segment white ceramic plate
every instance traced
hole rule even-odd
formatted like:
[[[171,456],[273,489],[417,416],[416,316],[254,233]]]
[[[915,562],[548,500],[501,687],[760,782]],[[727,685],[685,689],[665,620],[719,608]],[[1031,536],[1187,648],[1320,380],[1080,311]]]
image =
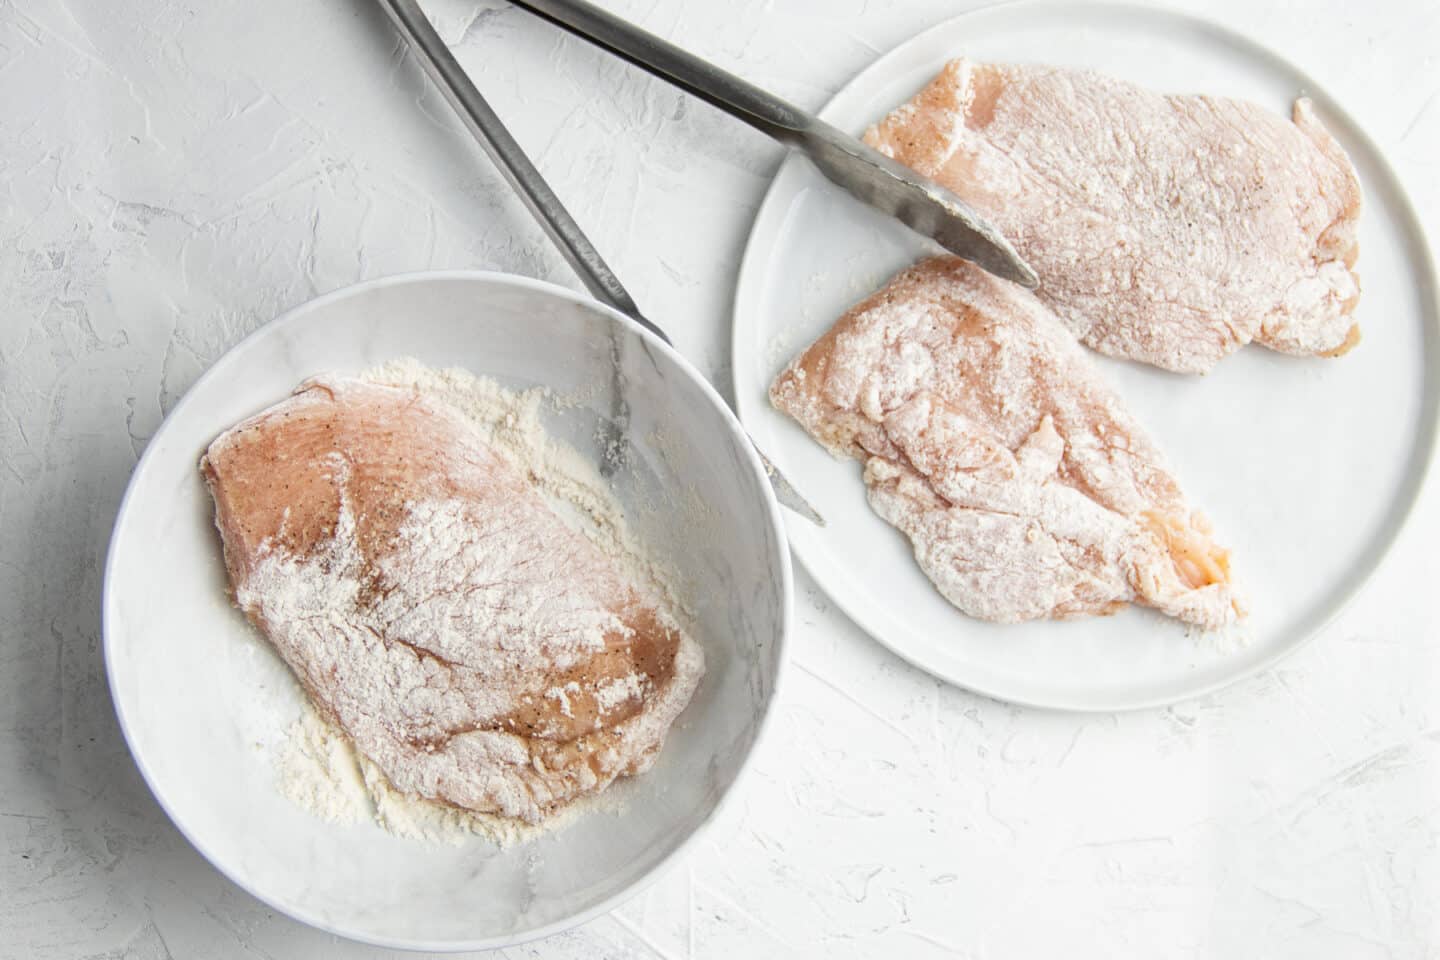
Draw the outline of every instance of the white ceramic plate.
[[[830,523],[824,530],[787,517],[793,549],[824,590],[862,627],[908,661],[954,683],[1007,701],[1069,709],[1110,710],[1161,704],[1210,690],[1264,667],[1299,645],[1335,615],[1377,564],[1416,497],[1431,451],[1436,420],[1437,316],[1435,276],[1421,229],[1390,168],[1356,124],[1304,73],[1246,38],[1189,16],[1128,6],[1023,3],[985,9],[941,24],[881,58],[835,97],[821,116],[856,135],[919,89],[952,57],[1090,67],[1158,90],[1240,96],[1286,114],[1296,95],[1308,95],[1358,167],[1367,199],[1360,234],[1363,344],[1339,361],[1289,358],[1248,347],[1203,378],[1184,378],[1097,356],[1105,374],[1165,451],[1194,504],[1204,508],[1231,547],[1253,610],[1247,646],[1227,649],[1189,637],[1181,624],[1135,609],[1112,618],[1001,627],[966,618],[944,601],[915,565],[905,539],[868,510],[856,462],[837,462],[767,403],[766,388],[788,359],[897,269],[936,248],[845,196],[797,156],[785,161],[757,216],[737,287],[734,346],[737,407],[751,435]]]
[[[432,950],[489,948],[547,934],[609,909],[653,876],[710,819],[744,765],[771,704],[790,616],[790,568],[778,511],[755,454],[719,397],[682,358],[619,314],[560,288],[520,278],[474,273],[403,276],[348,288],[304,305],[264,327],[219,360],[177,405],[145,450],[120,510],[107,564],[104,609],[105,654],[117,714],[140,769],[173,821],[208,859],[248,891],[295,918],[343,935],[383,945]],[[479,838],[454,848],[395,838],[372,824],[342,826],[323,822],[278,794],[273,751],[299,713],[304,697],[279,658],[229,603],[212,505],[198,473],[198,459],[210,440],[237,421],[283,398],[301,379],[322,371],[355,372],[398,356],[413,356],[432,366],[460,366],[512,386],[544,385],[587,401],[548,416],[547,429],[583,451],[595,452],[598,420],[609,409],[612,336],[620,345],[636,464],[612,480],[637,535],[688,584],[708,671],[651,773],[616,785],[625,804],[622,814],[595,813],[532,844],[500,850]],[[675,491],[712,509],[686,524],[664,505]]]

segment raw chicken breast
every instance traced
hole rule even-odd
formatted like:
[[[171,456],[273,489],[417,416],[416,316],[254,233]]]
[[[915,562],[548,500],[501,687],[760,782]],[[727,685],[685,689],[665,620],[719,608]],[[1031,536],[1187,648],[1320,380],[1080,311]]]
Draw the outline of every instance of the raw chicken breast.
[[[1182,372],[1203,372],[1224,356],[1253,341],[1286,353],[1331,356],[1344,353],[1360,340],[1352,313],[1358,301],[1357,228],[1361,197],[1357,175],[1341,147],[1319,123],[1307,99],[1295,102],[1292,122],[1248,102],[1200,96],[1166,96],[1092,73],[1039,66],[983,65],[960,59],[949,64],[925,89],[867,133],[866,139],[884,153],[953,189],[999,227],[1040,275],[1039,296],[1084,343],[1104,353]]]
[[[212,494],[235,600],[285,659],[316,704],[401,791],[466,809],[537,821],[553,808],[650,767],[672,722],[689,700],[704,669],[700,649],[586,538],[565,525],[521,473],[486,447],[463,415],[408,390],[352,380],[320,379],[304,383],[294,396],[231,429],[212,444],[201,464]]]
[[[1130,602],[1141,603],[1203,628],[1222,628],[1243,614],[1230,579],[1228,552],[1213,544],[1206,520],[1191,511],[1159,453],[1101,379],[1092,361],[1055,316],[1035,296],[955,257],[920,262],[851,310],[782,372],[770,389],[771,401],[835,454],[861,459],[870,502],[876,513],[908,535],[920,566],[949,601],[973,617],[1002,622],[1111,613]]]

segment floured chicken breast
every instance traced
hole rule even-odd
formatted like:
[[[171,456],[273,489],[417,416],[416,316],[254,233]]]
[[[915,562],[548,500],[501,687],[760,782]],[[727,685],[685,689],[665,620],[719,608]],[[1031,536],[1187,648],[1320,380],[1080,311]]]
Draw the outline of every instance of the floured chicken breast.
[[[304,383],[294,396],[231,429],[212,444],[201,464],[212,494],[235,600],[284,658],[316,704],[400,791],[461,808],[535,822],[561,805],[650,767],[674,719],[687,704],[704,670],[700,647],[585,537],[566,526],[521,473],[486,447],[461,413],[404,389],[339,378]]]
[[[1221,628],[1243,615],[1230,576],[1228,553],[1213,542],[1208,522],[1190,509],[1159,453],[1101,379],[1093,363],[1057,318],[1031,294],[955,257],[920,262],[851,310],[782,372],[770,389],[771,401],[835,454],[861,459],[870,502],[876,513],[908,535],[920,566],[949,601],[973,617],[1002,622],[1111,613],[1134,601],[1204,628]]]
[[[1361,194],[1356,172],[1338,143],[1318,122],[1307,99],[1295,102],[1292,122],[1248,102],[1200,96],[1165,96],[1092,73],[1039,66],[984,65],[961,59],[950,63],[925,89],[867,133],[866,140],[886,154],[953,189],[1000,228],[1041,277],[1038,295],[1082,341],[1098,351],[1182,372],[1200,372],[1251,341],[1291,354],[1334,356],[1357,344],[1360,333],[1352,315],[1360,294],[1355,266]]]

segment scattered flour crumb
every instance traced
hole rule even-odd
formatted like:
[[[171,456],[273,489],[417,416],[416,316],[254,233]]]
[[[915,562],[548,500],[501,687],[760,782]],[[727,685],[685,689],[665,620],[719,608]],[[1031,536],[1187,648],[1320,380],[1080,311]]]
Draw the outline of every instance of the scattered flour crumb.
[[[369,814],[368,795],[356,755],[348,743],[321,718],[308,701],[302,714],[289,730],[286,739],[282,741],[276,764],[280,790],[288,799],[324,820],[341,823],[359,823]]]
[[[1208,629],[1192,624],[1186,624],[1185,636],[1190,640],[1217,653],[1233,653],[1248,647],[1253,641],[1253,631],[1249,622],[1244,621],[1217,629]]]
[[[561,712],[566,717],[574,717],[569,695],[581,692],[579,684],[573,680],[562,686],[553,688],[545,693],[548,699],[554,699],[559,703]]]
[[[598,685],[596,689],[596,699],[601,709],[608,711],[631,699],[638,699],[643,692],[643,682],[637,674],[628,674],[623,677],[618,677]]]

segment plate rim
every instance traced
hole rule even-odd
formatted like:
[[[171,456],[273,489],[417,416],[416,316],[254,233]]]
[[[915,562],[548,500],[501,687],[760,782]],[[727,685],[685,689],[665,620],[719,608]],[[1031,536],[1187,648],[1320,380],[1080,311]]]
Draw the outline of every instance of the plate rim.
[[[1432,382],[1428,402],[1421,406],[1412,448],[1417,460],[1401,490],[1406,503],[1391,515],[1369,548],[1375,552],[1373,562],[1352,579],[1321,620],[1297,640],[1221,678],[1173,693],[1116,697],[1102,704],[1079,697],[1035,697],[968,680],[886,637],[865,610],[840,591],[834,591],[817,575],[805,548],[791,542],[791,550],[819,589],[861,631],[910,665],[939,680],[978,695],[1027,708],[1081,714],[1102,714],[1154,709],[1206,696],[1265,672],[1312,643],[1342,616],[1386,565],[1398,540],[1409,526],[1434,472],[1440,433],[1440,389]],[[1321,100],[1347,124],[1356,141],[1374,158],[1381,178],[1402,213],[1402,230],[1415,240],[1414,256],[1426,285],[1421,297],[1421,312],[1428,320],[1431,336],[1440,338],[1440,268],[1420,217],[1404,181],[1363,123],[1326,87],[1316,82],[1310,72],[1275,48],[1224,23],[1163,4],[1146,5],[1120,0],[1004,0],[943,19],[901,41],[859,70],[834,93],[815,115],[832,124],[837,104],[854,95],[873,74],[906,57],[911,48],[985,18],[1024,15],[1042,16],[1046,10],[1074,17],[1127,15],[1204,30],[1247,54],[1281,65],[1305,82],[1304,94]],[[806,160],[794,150],[789,151],[770,179],[747,234],[733,295],[731,338],[732,356],[744,356],[761,345],[740,342],[746,291],[760,287],[767,269],[756,242],[763,221],[777,200],[782,177]],[[763,401],[742,388],[742,364],[732,364],[731,383],[739,421],[749,429]]]
[[[794,578],[788,537],[779,506],[757,452],[735,414],[707,378],[676,349],[616,309],[561,285],[516,274],[478,268],[394,273],[344,286],[291,306],[229,347],[189,386],[152,435],[132,470],[119,504],[106,547],[101,592],[101,645],[109,695],[126,746],[150,793],[175,828],[215,870],[251,896],[293,920],[349,940],[385,948],[452,953],[494,949],[522,944],[563,932],[608,913],[645,890],[689,853],[733,802],[738,786],[751,774],[757,752],[774,725],[777,702],[784,687],[794,624]],[[532,290],[595,310],[636,335],[651,349],[661,351],[695,382],[723,417],[762,493],[763,515],[779,549],[781,608],[779,630],[775,639],[776,669],[750,745],[729,784],[722,788],[716,801],[691,832],[633,882],[581,911],[540,926],[510,934],[467,940],[428,940],[381,936],[350,930],[273,896],[235,874],[179,816],[156,782],[132,731],[116,675],[114,573],[118,551],[131,503],[160,449],[165,432],[222,369],[240,361],[236,359],[251,344],[304,321],[310,311],[375,289],[447,279],[475,281]]]

